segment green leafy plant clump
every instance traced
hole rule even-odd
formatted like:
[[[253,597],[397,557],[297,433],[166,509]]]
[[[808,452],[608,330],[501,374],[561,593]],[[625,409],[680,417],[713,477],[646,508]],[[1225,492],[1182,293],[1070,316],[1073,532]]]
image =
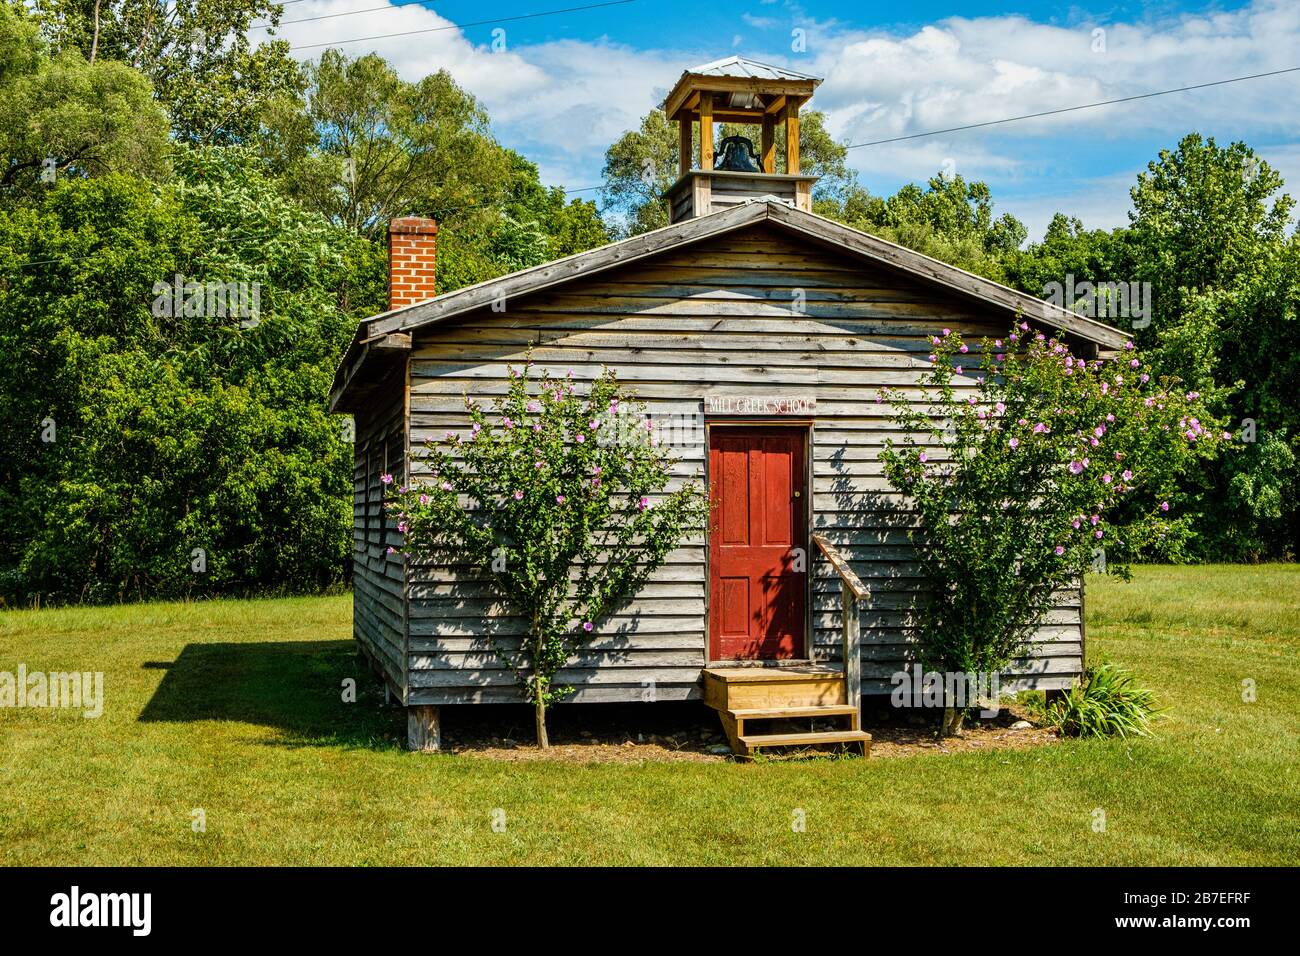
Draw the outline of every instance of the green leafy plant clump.
[[[1077,737],[1147,737],[1152,735],[1151,724],[1161,715],[1153,691],[1136,685],[1134,674],[1109,661],[1087,668],[1081,685],[1059,700],[1047,706],[1044,713],[1045,722],[1058,728],[1062,735]]]
[[[413,481],[392,489],[386,504],[404,538],[403,549],[409,556],[469,566],[506,609],[523,622],[524,635],[489,632],[491,648],[535,706],[538,745],[547,746],[545,708],[573,691],[556,679],[572,656],[599,635],[599,623],[635,594],[686,536],[703,529],[708,513],[707,498],[697,481],[687,479],[672,489],[674,459],[658,436],[656,424],[607,368],[583,395],[569,377],[558,381],[543,373],[535,389],[531,360],[522,369],[510,368],[507,394],[496,400],[493,414],[467,398],[469,427],[430,444],[412,467]]]

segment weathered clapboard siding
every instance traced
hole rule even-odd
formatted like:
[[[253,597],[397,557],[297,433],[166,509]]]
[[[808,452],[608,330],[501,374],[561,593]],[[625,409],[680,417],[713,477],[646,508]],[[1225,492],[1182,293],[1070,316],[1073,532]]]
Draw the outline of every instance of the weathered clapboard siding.
[[[1008,323],[918,284],[764,225],[758,225],[509,301],[503,313],[482,308],[413,332],[408,425],[413,445],[467,428],[464,395],[484,403],[505,391],[507,366],[522,363],[529,348],[536,367],[586,385],[608,364],[637,392],[657,419],[702,425],[705,396],[815,395],[817,405],[810,447],[812,530],[826,534],[873,592],[862,610],[864,691],[888,691],[888,675],[912,660],[916,640],[907,607],[918,573],[907,534],[916,517],[884,479],[877,457],[886,437],[901,438],[876,396],[880,387],[900,387],[917,408],[928,408],[928,396],[918,385],[930,347],[926,338],[946,326],[968,337],[1003,335]],[[707,555],[701,539],[678,548],[629,605],[598,625],[592,643],[559,678],[577,688],[574,701],[694,698],[707,653]],[[409,703],[516,701],[519,693],[488,647],[489,632],[507,645],[525,630],[461,569],[418,559],[408,568],[409,640]],[[1080,671],[1079,593],[1064,594],[1039,631],[1041,649],[1017,667],[1040,687],[1065,687]],[[833,661],[840,645],[838,583],[816,559],[811,568],[813,655]],[[702,477],[707,456],[704,429],[681,428],[675,482]]]
[[[407,678],[405,571],[400,556],[387,554],[387,548],[401,540],[383,516],[381,475],[387,472],[402,476],[407,453],[405,394],[405,370],[393,375],[380,392],[386,400],[374,403],[364,414],[358,414],[355,426],[353,582],[354,600],[354,635],[369,657],[381,668],[390,687],[401,696]]]

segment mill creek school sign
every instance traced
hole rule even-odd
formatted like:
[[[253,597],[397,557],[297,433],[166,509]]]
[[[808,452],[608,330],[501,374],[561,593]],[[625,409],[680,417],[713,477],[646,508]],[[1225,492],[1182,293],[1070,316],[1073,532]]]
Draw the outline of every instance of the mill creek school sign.
[[[812,395],[802,395],[732,396],[705,396],[704,401],[704,408],[706,415],[775,416],[812,416],[816,411],[816,397]]]

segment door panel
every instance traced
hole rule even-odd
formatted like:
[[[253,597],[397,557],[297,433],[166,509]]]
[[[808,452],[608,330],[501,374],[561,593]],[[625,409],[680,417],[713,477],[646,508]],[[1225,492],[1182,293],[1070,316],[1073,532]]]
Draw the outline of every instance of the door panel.
[[[806,570],[795,571],[795,548],[806,548],[804,481],[805,431],[799,428],[756,426],[715,426],[710,429],[710,495],[712,507],[710,534],[710,659],[788,659],[805,654]]]

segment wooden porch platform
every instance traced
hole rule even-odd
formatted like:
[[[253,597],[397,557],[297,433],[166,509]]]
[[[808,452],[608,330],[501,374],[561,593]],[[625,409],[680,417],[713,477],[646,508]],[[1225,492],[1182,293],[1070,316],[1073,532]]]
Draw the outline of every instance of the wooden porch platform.
[[[718,713],[731,748],[737,756],[748,757],[763,747],[846,745],[857,746],[865,757],[869,751],[871,737],[860,729],[860,701],[850,702],[844,673],[838,668],[820,664],[798,664],[772,667],[715,665],[704,669],[701,679],[704,702]],[[829,723],[831,727],[818,727],[818,722]]]

